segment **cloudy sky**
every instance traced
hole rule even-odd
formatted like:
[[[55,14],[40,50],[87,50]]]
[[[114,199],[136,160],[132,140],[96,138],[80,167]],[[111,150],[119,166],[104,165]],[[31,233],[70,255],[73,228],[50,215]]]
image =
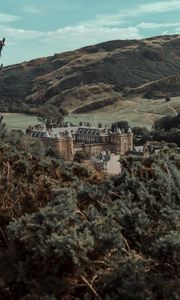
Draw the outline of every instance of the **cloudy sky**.
[[[17,63],[39,57],[51,55],[55,53],[72,50],[87,45],[114,39],[139,39],[156,35],[173,34],[180,34],[180,0],[98,0],[0,0],[0,33],[1,37],[6,37],[6,47],[1,58],[1,62],[5,65]]]

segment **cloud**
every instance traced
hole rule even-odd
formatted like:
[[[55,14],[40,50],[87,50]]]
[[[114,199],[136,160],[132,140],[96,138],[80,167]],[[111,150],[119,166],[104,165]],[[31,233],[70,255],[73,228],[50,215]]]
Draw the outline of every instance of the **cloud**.
[[[150,13],[163,13],[172,11],[180,9],[180,1],[178,0],[172,0],[170,1],[168,0],[164,1],[158,1],[153,3],[149,3],[140,5],[133,11],[130,12],[133,14],[138,15]]]
[[[0,23],[4,24],[5,23],[9,23],[17,21],[19,18],[18,16],[10,15],[11,14],[0,13]]]
[[[117,16],[118,15],[110,15],[98,14],[95,19],[96,20],[87,21],[80,24],[79,25],[91,26],[93,24],[95,26],[108,26],[106,27],[111,26],[116,26],[121,24],[125,22],[124,21],[119,19]]]
[[[58,43],[63,40],[67,42],[63,45],[75,43],[75,47],[78,47],[78,45],[87,45],[90,41],[90,43],[94,43],[114,39],[125,39],[129,38],[129,39],[133,38],[140,39],[141,37],[140,33],[138,28],[133,27],[121,28],[117,27],[109,28],[111,27],[106,27],[88,26],[81,25],[77,26],[73,26],[63,27],[58,29],[54,31],[45,32],[41,31],[36,31],[20,29],[9,27],[2,27],[1,30],[6,37],[18,43],[21,41],[31,40],[35,40],[39,39],[43,42],[49,43],[49,47],[51,45],[51,41]]]
[[[162,23],[144,22],[140,23],[135,26],[124,26],[126,21],[136,17],[151,14],[159,14],[180,10],[180,1],[174,0],[167,1],[163,0],[139,5],[136,5],[133,9],[132,5],[128,10],[123,10],[112,15],[97,15],[94,20],[85,21],[73,26],[68,26],[55,29],[57,30],[47,32],[35,30],[26,30],[22,28],[16,28],[9,23],[18,20],[19,17],[5,14],[0,14],[0,27],[1,35],[6,37],[7,43],[7,53],[16,53],[14,60],[17,61],[17,59],[26,60],[33,58],[65,51],[71,50],[92,44],[94,44],[110,40],[122,39],[140,39],[144,37],[141,34],[141,30],[162,29],[158,31],[171,32],[172,30],[175,34],[180,27],[180,23]],[[24,12],[34,14],[41,13],[36,6],[29,5],[21,8]]]
[[[66,45],[77,45],[74,47],[78,47],[83,46],[90,44],[93,44],[109,40],[118,39],[140,39],[141,37],[138,28],[132,27],[122,28],[116,27],[110,28],[112,27],[87,26],[80,25],[82,26],[69,27],[61,28],[53,32],[51,32],[47,33],[46,37],[51,38],[56,40],[58,37],[58,39],[66,41]]]
[[[35,31],[20,29],[12,28],[1,28],[2,35],[6,37],[6,44],[7,46],[3,54],[3,60],[4,64],[9,64],[30,60],[30,59],[44,56],[53,55],[54,53],[58,53],[66,51],[70,51],[75,49],[89,45],[98,43],[110,40],[123,39],[139,39],[143,37],[139,34],[139,29],[134,27],[120,28],[116,28],[93,26],[86,26],[81,25],[77,26],[71,26],[60,28],[54,31],[45,32],[41,31]],[[14,57],[11,54],[16,53]]]
[[[38,14],[42,12],[39,10],[40,9],[33,5],[29,5],[25,6],[20,10],[26,13],[33,14]]]
[[[21,41],[34,40],[38,38],[42,37],[46,34],[45,33],[40,31],[36,31],[20,29],[9,27],[0,27],[1,31],[2,32],[5,37],[6,35],[7,42],[8,44],[8,41],[18,44]]]
[[[143,29],[151,29],[149,30],[153,29],[164,28],[169,28],[176,27],[180,26],[180,23],[149,23],[151,22],[147,23],[149,22],[145,23],[147,22],[143,22],[135,26],[138,28]]]
[[[120,24],[130,17],[136,17],[149,14],[153,14],[160,13],[158,14],[174,11],[180,10],[180,0],[166,0],[162,1],[159,1],[151,3],[150,2],[145,4],[137,5],[136,7],[127,9],[128,10],[120,10],[122,11],[113,15],[97,15],[93,23],[99,25],[97,24],[104,26],[104,24],[109,25],[116,25]]]

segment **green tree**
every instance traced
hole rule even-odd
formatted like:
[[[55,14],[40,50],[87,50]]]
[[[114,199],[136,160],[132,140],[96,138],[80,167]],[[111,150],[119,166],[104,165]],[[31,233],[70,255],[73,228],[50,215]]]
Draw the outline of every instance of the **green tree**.
[[[139,145],[139,144],[141,145],[145,143],[146,141],[150,140],[150,134],[149,130],[145,127],[134,127],[132,131],[133,131],[134,143],[135,145]]]
[[[64,117],[67,116],[68,116],[68,111],[62,107],[62,108],[59,109],[59,113],[61,113]]]
[[[165,100],[167,102],[171,101],[171,99],[169,95],[166,95]]]
[[[48,129],[52,124],[58,125],[56,126],[60,126],[63,124],[64,116],[67,115],[67,111],[63,109],[62,108],[58,110],[57,107],[54,106],[50,104],[47,105],[39,107],[38,112],[38,120],[45,123]]]
[[[80,163],[81,163],[85,160],[90,159],[90,154],[86,152],[81,151],[77,151],[74,156],[74,161]]]

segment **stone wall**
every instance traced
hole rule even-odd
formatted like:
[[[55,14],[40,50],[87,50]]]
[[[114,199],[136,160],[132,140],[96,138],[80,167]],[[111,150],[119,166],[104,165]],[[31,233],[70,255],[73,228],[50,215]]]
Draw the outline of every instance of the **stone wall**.
[[[52,147],[54,149],[67,160],[69,160],[73,158],[74,153],[73,140],[69,138],[65,138],[61,137],[63,138],[43,138],[41,139],[45,146],[46,147]]]

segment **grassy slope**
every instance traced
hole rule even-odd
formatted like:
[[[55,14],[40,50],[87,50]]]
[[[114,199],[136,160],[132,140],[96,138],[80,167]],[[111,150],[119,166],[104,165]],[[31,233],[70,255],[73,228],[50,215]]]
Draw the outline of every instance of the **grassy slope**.
[[[175,113],[171,107],[172,107],[178,112],[180,112],[180,97],[174,97],[168,104],[164,99],[156,100],[143,99],[137,98],[130,100],[123,101],[119,101],[110,106],[103,108],[85,115],[85,114],[77,116],[79,121],[83,120],[87,122],[87,117],[92,117],[92,123],[94,120],[95,115],[97,122],[101,122],[104,124],[109,124],[114,121],[123,120],[128,120],[132,126],[145,126],[149,128],[153,125],[153,123],[156,119],[160,118],[165,115],[175,115]],[[70,117],[69,116],[69,120],[75,121],[77,120]]]
[[[180,112],[180,97],[175,97],[169,102],[165,102],[165,99],[156,100],[142,99],[136,98],[132,100],[121,101],[117,102],[112,105],[87,114],[69,116],[65,119],[77,124],[81,121],[91,122],[93,125],[97,125],[97,123],[101,122],[105,125],[106,124],[110,124],[114,121],[123,120],[128,120],[132,126],[145,126],[149,128],[153,125],[154,120],[155,120],[169,114],[173,116],[175,115],[175,111],[171,108],[173,108],[178,112]],[[7,114],[3,117],[9,128],[14,129],[25,129],[28,125],[37,123],[36,117],[32,116],[27,116],[19,114]]]
[[[162,98],[167,92],[171,96],[179,96],[180,92],[180,86],[178,76],[180,70],[179,49],[180,37],[178,35],[172,36],[156,37],[139,41],[112,41],[84,48],[74,51],[58,54],[51,57],[41,58],[20,64],[4,68],[3,75],[0,79],[0,109],[3,111],[12,111],[16,112],[22,111],[27,111],[27,104],[32,110],[39,106],[48,103],[54,104],[58,107],[62,105],[66,108],[72,111],[87,104],[93,105],[93,102],[102,101],[102,104],[108,104],[104,100],[108,98],[115,99],[119,102],[123,101],[123,95],[127,100],[129,90],[136,90],[130,95],[137,98],[137,88],[139,98],[146,94],[148,98]],[[90,106],[88,111],[92,111],[95,108]],[[17,106],[20,110],[17,111]]]

